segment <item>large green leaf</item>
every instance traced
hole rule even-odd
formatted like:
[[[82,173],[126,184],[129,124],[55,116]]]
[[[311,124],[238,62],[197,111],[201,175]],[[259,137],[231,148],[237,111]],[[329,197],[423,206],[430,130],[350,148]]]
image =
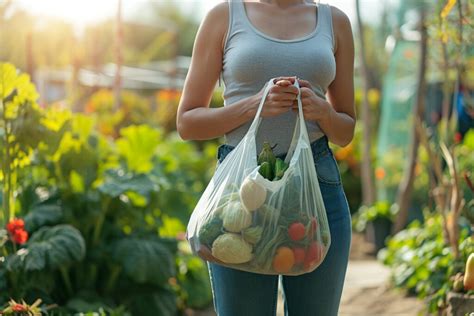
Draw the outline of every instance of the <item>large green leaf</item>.
[[[151,181],[148,175],[144,174],[130,175],[132,174],[124,174],[123,170],[118,170],[110,169],[105,172],[105,181],[98,188],[101,192],[112,197],[116,197],[128,191],[132,191],[138,193],[143,196],[148,197],[151,191],[158,191],[159,188],[158,185]]]
[[[14,65],[13,65],[9,63],[0,63],[0,97],[3,99],[12,94],[15,87],[15,81],[17,77],[17,71]]]
[[[183,256],[178,259],[180,268],[179,270],[178,281],[185,293],[186,306],[199,309],[207,307],[212,301],[212,295],[207,266],[205,262],[196,256]]]
[[[158,290],[150,288],[144,288],[144,289],[135,291],[130,298],[131,302],[128,304],[131,311],[132,311],[132,315],[149,316],[175,316],[177,312],[177,308],[176,297],[174,293],[170,290],[166,289],[162,289]]]
[[[119,240],[113,244],[113,256],[114,260],[120,263],[126,275],[135,282],[143,284],[144,283],[158,285],[163,285],[167,283],[169,278],[175,276],[174,256],[164,244],[157,240],[142,239],[132,237]]]
[[[85,241],[81,234],[77,229],[70,225],[63,224],[50,227],[43,227],[34,233],[27,243],[25,248],[21,249],[15,254],[10,257],[7,263],[7,268],[10,270],[24,269],[28,271],[47,269],[56,269],[73,262],[80,261],[84,258],[86,250]]]
[[[50,130],[42,124],[40,123],[43,116],[39,108],[35,107],[31,102],[26,102],[20,107],[18,109],[17,117],[11,123],[12,133],[15,138],[14,142],[18,144],[23,151],[25,151],[29,148],[35,148],[43,139],[47,139],[50,134]]]
[[[109,303],[106,303],[105,300],[100,297],[96,291],[90,290],[82,290],[67,301],[65,305],[76,312],[80,312],[84,313],[89,312],[97,312],[101,309],[109,307]]]
[[[27,74],[19,74],[14,65],[7,63],[0,63],[0,97],[4,103],[5,111],[5,116],[9,119],[15,119],[21,106],[30,101],[34,107],[38,107],[36,103],[38,96],[35,86],[31,83],[30,78]]]
[[[78,136],[67,130],[62,138],[60,142],[57,151],[53,154],[52,160],[58,163],[59,170],[62,176],[67,182],[70,178],[70,172],[75,171],[81,175],[84,181],[84,185],[87,187],[91,185],[94,180],[96,179],[98,166],[98,159],[97,154],[86,141],[81,140]]]
[[[161,132],[147,125],[133,125],[122,129],[120,131],[122,137],[116,141],[119,154],[125,158],[129,170],[137,172],[149,172],[153,167],[153,163],[152,159],[156,153],[157,147],[161,141]]]
[[[49,204],[39,204],[31,206],[32,207],[24,218],[26,230],[31,233],[36,230],[41,226],[58,224],[61,220],[63,216],[62,211],[59,205]]]

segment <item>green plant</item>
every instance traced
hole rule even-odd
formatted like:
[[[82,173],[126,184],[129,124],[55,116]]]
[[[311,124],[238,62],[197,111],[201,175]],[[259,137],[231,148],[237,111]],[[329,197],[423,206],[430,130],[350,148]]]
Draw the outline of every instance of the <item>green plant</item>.
[[[470,234],[469,226],[461,226],[459,243],[460,259],[455,259],[449,245],[445,240],[443,234],[443,220],[441,215],[428,215],[423,225],[418,221],[412,222],[408,227],[389,239],[387,248],[380,251],[378,257],[383,263],[391,268],[391,279],[394,286],[405,289],[421,298],[427,298],[430,312],[436,311],[444,306],[447,292],[452,288],[451,276],[463,271],[465,262],[469,254],[474,252],[474,241]]]
[[[353,217],[353,227],[356,231],[360,232],[364,231],[366,227],[368,222],[372,222],[378,219],[384,218],[389,220],[393,221],[398,211],[398,207],[396,203],[391,205],[386,201],[377,201],[374,205],[369,207],[365,206],[361,206],[358,211]]]
[[[34,85],[30,81],[28,74],[20,74],[12,64],[6,63],[0,63],[0,151],[2,158],[0,163],[1,169],[0,179],[3,181],[2,190],[3,210],[0,223],[4,224],[14,217],[15,200],[14,193],[19,184],[18,177],[18,172],[19,168],[27,166],[31,163],[30,155],[32,151],[46,135],[47,129],[40,123],[41,117],[40,109],[36,101],[38,94]]]
[[[6,231],[0,229],[0,242],[1,258],[6,264],[0,265],[0,306],[5,305],[9,299],[32,301],[40,298],[44,304],[57,304],[50,314],[94,313],[117,315],[170,315],[188,307],[203,306],[211,302],[209,281],[202,265],[191,273],[183,273],[180,269],[183,255],[178,248],[178,236],[182,235],[191,211],[211,175],[216,145],[204,144],[201,152],[194,143],[183,143],[175,133],[166,134],[160,129],[146,125],[131,125],[119,130],[116,139],[107,138],[96,130],[95,118],[61,109],[46,109],[36,108],[35,130],[27,132],[36,137],[35,146],[26,147],[26,156],[14,151],[10,161],[17,166],[13,177],[16,183],[3,191],[16,197],[15,203],[9,202],[10,208],[5,214],[24,218],[24,228],[30,238],[19,249],[6,238]],[[194,288],[201,288],[201,293],[189,293]],[[5,151],[6,142],[1,142],[0,148]],[[30,120],[23,131],[32,127]],[[22,135],[25,142],[33,139]],[[19,126],[12,121],[10,126]]]

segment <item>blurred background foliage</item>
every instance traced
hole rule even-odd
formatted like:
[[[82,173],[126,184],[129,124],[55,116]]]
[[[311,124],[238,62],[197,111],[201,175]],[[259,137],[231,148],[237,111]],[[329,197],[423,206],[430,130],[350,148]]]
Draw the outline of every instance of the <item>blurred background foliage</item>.
[[[190,213],[213,173],[217,147],[224,139],[196,142],[182,142],[176,132],[176,113],[199,21],[193,13],[187,14],[174,1],[142,1],[137,14],[124,20],[119,16],[85,24],[81,29],[62,18],[37,16],[13,1],[0,1],[0,125],[2,226],[15,218],[23,218],[29,241],[23,244],[16,243],[0,228],[1,263],[0,268],[0,307],[6,305],[9,298],[23,298],[29,302],[41,297],[43,309],[51,313],[102,312],[112,315],[183,315],[211,305],[212,297],[206,263],[191,254],[184,235]],[[474,133],[468,129],[474,115],[472,99],[474,67],[472,43],[472,1],[400,1],[381,1],[379,19],[364,21],[366,73],[362,71],[362,61],[356,58],[355,87],[355,104],[358,117],[354,140],[346,147],[332,146],[340,169],[355,228],[376,245],[381,260],[392,268],[394,285],[426,298],[431,311],[446,309],[446,295],[452,288],[452,274],[463,272],[463,261],[472,250],[473,192],[469,183],[474,169]],[[428,12],[426,20],[428,43],[424,122],[429,145],[417,148],[412,191],[408,206],[408,218],[403,230],[390,239],[393,224],[400,210],[396,200],[407,169],[407,153],[415,120],[414,109],[418,83],[420,47],[420,11],[423,7]],[[465,203],[459,214],[439,204],[437,194],[452,187],[441,187],[440,183],[452,183],[457,180]],[[377,190],[374,203],[364,203],[362,165],[368,159],[372,164],[370,172]],[[445,229],[448,218],[459,229],[457,257],[448,252],[453,249]],[[451,176],[447,158],[442,153],[440,142],[444,142],[455,158],[457,175]],[[219,82],[212,97],[211,107],[222,107],[223,84]],[[428,148],[441,158],[441,179],[433,171],[433,157]],[[364,129],[371,128],[369,154],[363,153]],[[366,105],[370,113],[367,125],[359,116]],[[361,51],[358,33],[353,22],[357,53]],[[469,114],[461,121],[459,114],[464,108]],[[387,230],[380,236],[379,222]]]

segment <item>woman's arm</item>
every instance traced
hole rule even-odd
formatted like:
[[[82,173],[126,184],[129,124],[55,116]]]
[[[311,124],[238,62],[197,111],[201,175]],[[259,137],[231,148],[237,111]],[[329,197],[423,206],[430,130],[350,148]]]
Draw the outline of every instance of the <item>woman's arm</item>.
[[[335,57],[336,61],[336,74],[335,78],[328,88],[327,94],[330,105],[328,113],[325,119],[318,121],[319,125],[328,137],[331,142],[344,147],[352,141],[354,134],[356,119],[354,100],[354,44],[352,31],[349,19],[342,11],[332,6],[334,32],[336,39]]]
[[[184,140],[201,140],[219,137],[253,119],[256,114],[265,86],[256,94],[238,101],[228,106],[219,108],[208,108],[212,94],[222,68],[223,50],[223,45],[228,24],[228,3],[221,3],[212,9],[205,18],[199,28],[194,45],[190,68],[187,75],[177,114],[177,131]],[[291,106],[299,90],[292,85],[283,84],[271,86],[261,114],[262,117],[275,116],[291,110]]]
[[[354,63],[354,48],[353,37],[350,22],[346,15],[339,9],[332,7],[334,31],[336,47],[335,48],[336,72],[335,78],[328,88],[328,101],[316,95],[310,83],[306,80],[298,79],[301,87],[301,95],[304,117],[317,122],[322,130],[331,142],[343,147],[349,144],[353,140],[356,119],[354,103],[353,67]],[[294,111],[298,110],[296,101],[293,106]]]
[[[196,36],[189,70],[185,82],[177,113],[177,129],[180,136],[186,140],[193,139],[198,140],[209,139],[218,137],[250,120],[252,103],[257,101],[249,98],[242,100],[233,106],[214,109],[208,107],[222,67],[223,44],[228,24],[228,3],[221,3],[209,11],[200,26]]]

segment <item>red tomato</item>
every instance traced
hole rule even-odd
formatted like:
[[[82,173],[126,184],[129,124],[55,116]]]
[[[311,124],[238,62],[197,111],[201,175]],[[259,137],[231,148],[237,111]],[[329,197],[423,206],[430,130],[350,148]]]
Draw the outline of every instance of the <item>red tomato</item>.
[[[295,222],[289,225],[288,232],[289,238],[294,241],[298,241],[304,238],[305,236],[305,226],[300,222]]]
[[[310,268],[316,264],[318,264],[321,259],[322,255],[322,248],[320,244],[316,241],[313,241],[308,247],[306,251],[306,253],[304,261],[304,269],[306,270]]]
[[[304,262],[305,256],[305,249],[301,247],[297,247],[293,248],[293,251],[295,259],[295,264],[299,264]]]

